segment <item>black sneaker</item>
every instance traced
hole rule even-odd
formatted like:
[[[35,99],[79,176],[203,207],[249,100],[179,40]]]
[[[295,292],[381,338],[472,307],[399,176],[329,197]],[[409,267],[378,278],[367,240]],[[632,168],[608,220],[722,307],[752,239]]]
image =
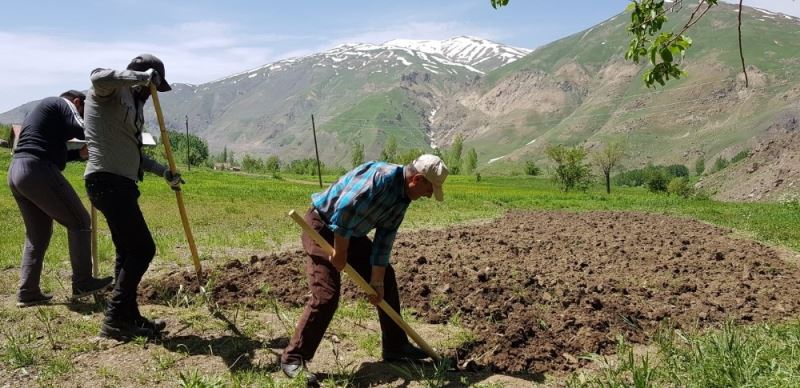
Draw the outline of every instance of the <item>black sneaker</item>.
[[[419,348],[409,343],[407,343],[397,349],[383,349],[382,356],[383,360],[388,362],[403,361],[416,361],[425,359],[429,357],[429,355]]]
[[[40,305],[49,304],[53,297],[52,295],[41,293],[33,297],[19,298],[16,306],[20,308],[28,307]]]
[[[72,298],[76,299],[95,294],[105,290],[111,285],[113,281],[113,277],[106,277],[102,278],[91,278],[87,281],[81,284],[73,285]]]
[[[142,328],[149,329],[155,333],[159,333],[165,329],[167,324],[165,320],[159,319],[148,319],[142,316],[140,316],[134,319],[134,323],[138,326]]]
[[[316,375],[308,371],[304,363],[298,364],[289,364],[281,363],[281,368],[285,375],[290,378],[293,379],[302,374],[304,377],[308,385],[314,385],[318,383],[318,379]]]
[[[113,339],[121,341],[128,341],[138,337],[154,338],[156,335],[153,330],[141,327],[133,321],[127,321],[108,319],[104,319],[99,335],[101,337]]]

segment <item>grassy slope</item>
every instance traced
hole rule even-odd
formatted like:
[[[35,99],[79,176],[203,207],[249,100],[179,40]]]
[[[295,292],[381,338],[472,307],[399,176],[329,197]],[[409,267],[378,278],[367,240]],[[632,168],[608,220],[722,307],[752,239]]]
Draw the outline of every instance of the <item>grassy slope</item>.
[[[326,123],[320,126],[321,130],[335,133],[340,143],[347,145],[355,141],[361,142],[364,146],[366,158],[377,158],[384,144],[390,136],[394,136],[397,142],[398,150],[405,150],[410,148],[429,149],[426,139],[424,124],[420,118],[421,113],[413,100],[402,89],[396,88],[384,93],[370,95]],[[349,153],[350,147],[346,147],[345,155],[337,157],[336,162],[342,165],[349,165],[350,157]]]
[[[653,90],[645,89],[639,74],[631,79],[629,87],[606,95],[601,89],[607,81],[598,76],[588,83],[589,98],[575,105],[564,106],[562,117],[542,118],[515,126],[513,131],[523,139],[506,139],[507,144],[523,144],[542,135],[541,141],[569,144],[600,140],[622,128],[636,128],[626,139],[633,150],[660,163],[692,163],[683,157],[687,151],[702,152],[711,160],[724,150],[741,148],[784,111],[789,109],[789,103],[774,100],[800,81],[800,68],[794,56],[800,48],[800,34],[797,22],[778,16],[773,18],[753,9],[746,9],[743,18],[743,40],[745,60],[750,69],[751,85],[749,91],[735,99],[736,92],[729,92],[729,99],[708,98],[710,91],[726,89],[724,81],[742,75],[736,35],[736,14],[733,6],[721,3],[687,33],[695,42],[685,60],[688,77]],[[563,65],[575,63],[591,74],[622,59],[629,40],[625,29],[630,15],[621,14],[598,25],[539,48],[527,56],[486,76],[486,91],[519,72],[536,71],[554,75]],[[489,158],[508,153],[510,148],[495,148],[495,138],[470,139],[481,155],[481,166]],[[685,6],[679,15],[670,14],[665,30],[676,30],[678,23],[685,20],[693,6]],[[496,163],[485,167],[486,173],[500,173],[509,169],[508,164]],[[543,162],[545,156],[538,150],[523,157]],[[633,108],[625,103],[646,97],[642,107]],[[507,126],[505,117],[497,117],[494,124],[501,130]],[[759,72],[768,74],[766,83],[753,83]],[[718,113],[714,109],[727,104],[736,104]],[[646,158],[640,157],[634,163],[646,163]],[[549,130],[543,136],[541,126],[548,126]],[[695,89],[689,88],[692,84],[706,84]]]

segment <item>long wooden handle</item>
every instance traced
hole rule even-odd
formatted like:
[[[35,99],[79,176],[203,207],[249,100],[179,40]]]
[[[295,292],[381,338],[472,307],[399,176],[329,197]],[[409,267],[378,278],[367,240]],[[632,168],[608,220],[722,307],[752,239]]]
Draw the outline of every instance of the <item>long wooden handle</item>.
[[[441,360],[440,356],[419,336],[385,300],[381,300],[379,307],[397,324],[403,329],[406,334],[410,337],[432,358],[437,361]],[[305,221],[295,210],[290,210],[289,215],[303,230],[307,234],[329,255],[333,255],[334,249],[321,235],[309,225]],[[376,294],[373,288],[347,263],[343,271],[364,291],[370,295]]]
[[[97,236],[97,211],[94,205],[91,205],[91,255],[92,261],[93,277],[97,277],[99,273],[99,258]]]
[[[202,270],[188,217],[183,200],[182,192],[179,187],[175,192],[182,223],[192,256],[194,266],[196,271],[198,283],[200,283],[202,276]],[[163,143],[170,170],[174,175],[177,171],[172,153],[171,144],[169,140],[169,135],[165,125],[162,111],[160,106],[157,89],[155,85],[151,83],[150,90],[159,125]]]

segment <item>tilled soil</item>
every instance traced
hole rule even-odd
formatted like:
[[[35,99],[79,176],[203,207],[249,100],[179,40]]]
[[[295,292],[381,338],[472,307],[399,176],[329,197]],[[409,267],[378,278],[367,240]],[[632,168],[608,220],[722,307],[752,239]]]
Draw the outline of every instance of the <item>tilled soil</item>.
[[[428,323],[458,321],[476,334],[478,340],[448,354],[502,372],[550,372],[575,370],[586,362],[577,357],[586,353],[613,354],[618,334],[633,343],[646,343],[664,322],[678,328],[705,328],[729,321],[741,323],[779,320],[797,316],[800,309],[800,272],[795,264],[784,261],[775,250],[760,243],[732,236],[731,231],[691,220],[661,215],[621,212],[596,212],[576,213],[541,211],[533,212],[511,212],[488,224],[398,234],[393,255],[403,306],[412,308]],[[304,304],[308,291],[303,268],[305,257],[300,250],[228,263],[212,272],[214,301],[223,306],[237,304],[258,309],[271,301],[294,306]],[[194,280],[190,273],[176,272],[142,285],[144,303],[162,303],[175,295],[180,285],[191,287]],[[358,294],[354,286],[345,280],[345,297]]]

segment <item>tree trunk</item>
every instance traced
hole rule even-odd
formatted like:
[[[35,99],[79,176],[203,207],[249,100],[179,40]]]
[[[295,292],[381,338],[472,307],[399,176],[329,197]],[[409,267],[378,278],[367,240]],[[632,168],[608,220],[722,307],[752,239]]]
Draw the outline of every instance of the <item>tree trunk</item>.
[[[604,172],[605,178],[606,188],[607,194],[609,194],[611,193],[610,184],[610,171],[608,172]]]

